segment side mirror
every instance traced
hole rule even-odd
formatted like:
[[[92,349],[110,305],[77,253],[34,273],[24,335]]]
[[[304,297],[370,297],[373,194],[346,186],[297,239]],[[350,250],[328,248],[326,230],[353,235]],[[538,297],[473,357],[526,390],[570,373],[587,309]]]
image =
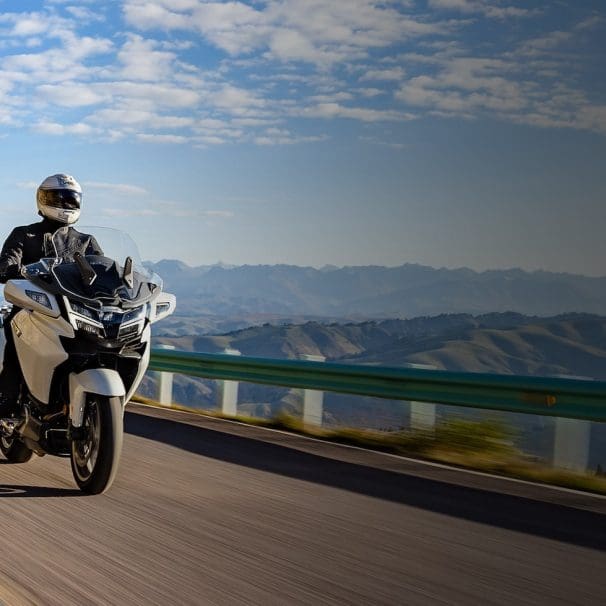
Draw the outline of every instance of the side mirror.
[[[83,281],[86,286],[91,286],[96,279],[97,275],[92,267],[81,253],[77,252],[74,255],[74,259],[77,266],[79,270]]]
[[[134,278],[133,261],[129,255],[125,260],[123,272],[122,279],[128,288],[132,289],[134,284]]]

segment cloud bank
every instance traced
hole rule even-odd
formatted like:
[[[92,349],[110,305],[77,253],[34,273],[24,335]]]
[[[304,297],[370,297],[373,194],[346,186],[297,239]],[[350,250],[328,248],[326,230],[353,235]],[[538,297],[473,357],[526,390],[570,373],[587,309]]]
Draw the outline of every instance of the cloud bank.
[[[604,16],[589,9],[556,29],[552,25],[555,8],[548,4],[530,9],[526,3],[482,0],[375,1],[271,0],[217,2],[200,0],[126,0],[116,3],[38,2],[36,10],[5,12],[0,15],[0,129],[25,128],[46,135],[85,137],[107,142],[131,139],[142,144],[209,146],[233,144],[274,145],[321,142],[331,136],[331,123],[342,120],[360,123],[398,123],[430,117],[449,119],[489,118],[546,128],[570,128],[606,133],[606,101],[591,88],[602,57],[594,45],[604,37]]]

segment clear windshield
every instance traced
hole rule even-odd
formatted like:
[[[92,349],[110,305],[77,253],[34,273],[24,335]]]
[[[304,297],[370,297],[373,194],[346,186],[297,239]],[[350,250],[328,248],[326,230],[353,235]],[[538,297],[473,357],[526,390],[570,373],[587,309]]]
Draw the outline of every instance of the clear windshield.
[[[25,274],[29,279],[39,283],[44,287],[77,299],[102,305],[135,306],[149,300],[162,285],[162,280],[142,265],[136,245],[130,236],[122,231],[109,228],[85,227],[74,228],[65,226],[55,232],[46,247],[48,256],[26,267]]]
[[[106,258],[114,259],[122,269],[126,259],[130,257],[135,265],[137,270],[142,273],[149,272],[142,264],[137,246],[133,239],[125,232],[113,228],[89,226],[79,227],[77,230],[66,226],[59,229],[53,234],[52,241],[54,256],[61,261],[73,261],[74,243],[79,247],[77,251],[85,253],[92,253],[96,243]],[[78,239],[69,235],[78,233]],[[82,251],[82,246],[87,247]]]

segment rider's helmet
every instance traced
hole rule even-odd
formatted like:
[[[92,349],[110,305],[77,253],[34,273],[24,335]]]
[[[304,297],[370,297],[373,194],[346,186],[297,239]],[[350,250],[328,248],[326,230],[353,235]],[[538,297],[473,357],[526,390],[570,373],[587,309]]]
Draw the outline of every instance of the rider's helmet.
[[[82,195],[82,189],[78,182],[72,176],[64,174],[56,174],[46,178],[40,185],[37,190],[37,205],[39,214],[49,219],[69,225],[75,223],[78,219],[80,214]]]

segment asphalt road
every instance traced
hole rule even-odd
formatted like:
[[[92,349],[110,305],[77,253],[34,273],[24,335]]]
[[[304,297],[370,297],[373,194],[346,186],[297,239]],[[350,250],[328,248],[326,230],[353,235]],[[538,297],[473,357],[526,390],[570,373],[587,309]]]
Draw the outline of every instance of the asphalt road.
[[[217,420],[132,406],[126,416],[127,432],[119,475],[110,493],[98,497],[84,496],[74,487],[68,460],[46,457],[21,465],[0,464],[0,532],[3,556],[0,562],[0,603],[59,605],[156,605],[421,604],[580,604],[606,604],[606,499],[486,477]]]

